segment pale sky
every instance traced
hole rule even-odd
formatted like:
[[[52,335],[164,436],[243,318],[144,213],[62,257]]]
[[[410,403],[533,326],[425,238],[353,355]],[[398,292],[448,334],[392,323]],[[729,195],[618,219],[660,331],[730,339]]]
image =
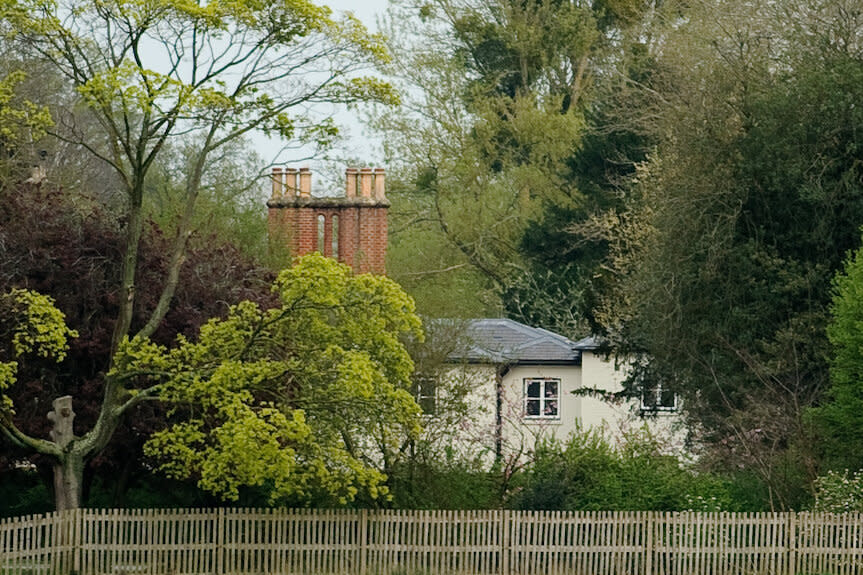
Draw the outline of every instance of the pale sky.
[[[335,156],[358,158],[377,166],[381,162],[378,152],[378,143],[367,134],[364,134],[364,127],[354,112],[346,110],[337,114],[336,119],[346,137],[345,143],[335,152]],[[318,4],[327,5],[337,13],[344,12],[351,12],[363,22],[370,31],[377,31],[376,21],[386,10],[389,0],[313,0]],[[259,153],[265,161],[270,161],[274,151],[279,149],[279,144],[261,135],[255,135],[252,140]],[[287,156],[289,165],[296,161],[296,165],[311,165],[313,173],[324,170],[322,163],[318,161],[297,161],[301,154],[298,150],[293,157]],[[314,182],[320,181],[316,174],[314,174]]]
[[[375,30],[376,17],[384,12],[387,6],[387,0],[317,0],[318,3],[327,5],[336,11],[352,11],[370,30]]]

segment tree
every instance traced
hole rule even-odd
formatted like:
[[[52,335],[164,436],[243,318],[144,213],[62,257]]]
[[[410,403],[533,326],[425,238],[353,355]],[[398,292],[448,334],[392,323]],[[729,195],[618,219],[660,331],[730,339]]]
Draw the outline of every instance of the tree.
[[[22,174],[23,165],[21,150],[42,136],[47,128],[53,124],[47,107],[37,105],[20,95],[20,85],[26,79],[26,74],[18,69],[0,78],[0,147],[2,162],[0,166],[0,177],[7,182]]]
[[[572,207],[579,195],[565,178],[564,163],[578,145],[583,125],[583,100],[589,84],[588,54],[597,35],[590,9],[578,4],[498,1],[486,5],[446,0],[430,3],[413,3],[394,10],[390,35],[397,55],[389,71],[406,86],[407,100],[400,114],[379,115],[377,125],[385,134],[385,151],[402,184],[391,186],[395,204],[394,247],[396,262],[405,261],[407,269],[393,268],[393,276],[411,286],[421,287],[424,281],[438,288],[442,277],[455,276],[455,289],[469,282],[469,288],[461,290],[474,301],[483,298],[499,309],[499,295],[513,277],[526,269],[518,248],[526,226],[541,215],[545,206]],[[419,257],[399,259],[399,246],[414,246],[411,235],[434,240],[443,250],[422,250]]]
[[[598,272],[606,244],[583,233],[574,238],[572,227],[620,204],[619,179],[632,171],[646,145],[610,103],[633,91],[629,85],[648,66],[649,22],[657,8],[653,2],[550,2],[502,0],[486,3],[452,0],[405,3],[393,9],[391,37],[397,55],[388,71],[408,88],[401,114],[380,114],[375,125],[385,133],[384,146],[393,169],[393,233],[391,274],[416,294],[422,311],[461,317],[494,312],[572,335],[585,333],[586,289]],[[443,291],[465,295],[442,301],[437,295]]]
[[[252,2],[210,2],[205,5],[172,2],[157,4],[132,0],[90,3],[25,0],[3,4],[3,18],[17,35],[22,51],[40,56],[66,77],[95,115],[103,131],[101,140],[83,138],[74,131],[54,131],[57,137],[81,145],[108,164],[118,176],[125,223],[122,267],[109,363],[104,367],[104,398],[97,421],[89,431],[63,445],[23,434],[10,415],[3,418],[2,431],[16,444],[56,460],[57,509],[79,506],[82,464],[107,445],[125,412],[153,394],[132,394],[124,387],[132,382],[117,371],[115,356],[130,341],[143,342],[155,333],[168,312],[177,287],[197,198],[209,157],[240,137],[258,129],[298,142],[327,145],[336,131],[329,122],[316,122],[302,112],[316,102],[392,101],[389,87],[376,79],[355,74],[364,64],[385,56],[377,41],[355,19],[332,20],[329,10],[304,0]],[[134,309],[140,294],[136,288],[139,250],[144,225],[143,196],[148,175],[169,141],[193,133],[197,144],[186,168],[184,211],[176,227],[157,301],[144,325],[133,325]]]
[[[74,394],[77,427],[87,429],[96,422],[102,401],[102,373],[110,357],[111,331],[117,304],[115,292],[122,265],[123,226],[110,208],[91,198],[45,184],[4,190],[0,197],[0,294],[21,287],[52,296],[57,307],[65,311],[67,324],[81,335],[72,340],[65,360],[58,366],[46,360],[19,362],[17,385],[9,392],[17,408],[16,423],[30,437],[48,437],[50,426],[44,414],[54,398]],[[274,273],[247,258],[223,238],[209,237],[198,242],[193,238],[183,266],[173,304],[152,340],[170,346],[178,333],[192,338],[207,319],[226,314],[229,305],[249,299],[269,308],[277,302],[270,289]],[[141,447],[152,432],[165,426],[165,408],[153,401],[131,410],[126,420],[119,425],[110,444],[87,463],[82,489],[85,500],[94,481],[110,490],[111,504],[121,506],[127,486],[149,480],[150,467],[141,459]],[[138,278],[139,291],[133,323],[142,325],[155,304],[166,263],[166,254],[170,241],[152,223],[145,228],[140,248]],[[0,475],[15,469],[15,463],[25,460],[34,465],[50,486],[51,466],[49,458],[29,453],[0,436]]]
[[[859,248],[847,259],[844,269],[835,276],[830,322],[826,331],[833,351],[830,358],[830,384],[824,403],[812,410],[813,418],[819,424],[829,467],[857,470],[863,469],[863,453],[856,439],[863,427],[861,389],[863,370],[861,319],[863,321],[863,298],[860,293],[863,282],[863,255]]]
[[[680,393],[693,429],[713,447],[713,459],[725,468],[735,466],[755,470],[769,487],[775,508],[798,507],[809,498],[818,466],[805,413],[819,400],[827,381],[827,324],[831,277],[841,265],[842,255],[857,246],[862,212],[859,157],[861,115],[855,102],[860,98],[859,22],[830,0],[810,4],[787,0],[779,3],[695,2],[667,29],[654,75],[642,91],[642,128],[655,135],[657,145],[628,188],[626,207],[608,226],[613,247],[612,280],[595,314],[623,352],[644,353],[651,359],[648,370],[635,373],[633,392],[660,379]]]
[[[274,285],[282,304],[267,310],[248,300],[231,307],[227,317],[205,323],[195,341],[181,336],[171,349],[144,338],[123,339],[108,377],[143,384],[124,388],[123,404],[156,398],[171,405],[171,425],[153,434],[144,449],[170,477],[196,479],[200,487],[226,499],[237,499],[241,486],[265,487],[273,501],[329,500],[343,504],[353,499],[362,488],[374,499],[386,493],[384,469],[394,464],[404,443],[419,433],[419,409],[408,391],[414,365],[399,338],[408,334],[421,338],[419,318],[413,313],[413,301],[393,282],[382,276],[353,275],[349,267],[313,254],[280,274]],[[67,339],[79,335],[66,327],[63,315],[48,297],[27,290],[12,290],[2,300],[7,351],[14,359],[0,363],[0,378],[5,424],[15,411],[7,390],[16,382],[17,361],[29,354],[62,360],[68,349]],[[55,425],[51,442],[44,441],[43,450],[60,449],[73,440],[69,398],[59,398],[52,414]],[[71,483],[80,473],[60,476]]]
[[[280,298],[280,306],[267,310],[247,301],[233,307],[225,319],[213,319],[202,327],[198,341],[183,340],[171,351],[135,339],[123,347],[116,366],[117,373],[168,372],[159,389],[159,396],[185,412],[174,425],[155,434],[144,450],[160,461],[161,468],[173,477],[197,477],[200,487],[234,500],[241,485],[269,485],[272,499],[330,496],[342,504],[354,498],[359,487],[365,487],[373,498],[385,492],[383,471],[394,465],[406,441],[419,433],[419,409],[409,392],[413,363],[400,338],[407,335],[421,337],[419,318],[413,313],[413,302],[394,282],[382,276],[353,275],[349,267],[318,255],[309,255],[279,274],[274,286]]]

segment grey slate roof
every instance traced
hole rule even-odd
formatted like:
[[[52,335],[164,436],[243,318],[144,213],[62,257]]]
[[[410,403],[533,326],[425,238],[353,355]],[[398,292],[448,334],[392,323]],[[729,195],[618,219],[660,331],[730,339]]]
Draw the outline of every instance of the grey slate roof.
[[[574,348],[581,351],[594,351],[600,348],[600,342],[596,337],[592,336],[588,336],[574,343]]]
[[[579,365],[581,358],[581,352],[575,348],[575,343],[563,336],[544,329],[531,327],[509,319],[474,319],[467,322],[465,345],[448,356],[451,360],[481,363],[495,363]]]

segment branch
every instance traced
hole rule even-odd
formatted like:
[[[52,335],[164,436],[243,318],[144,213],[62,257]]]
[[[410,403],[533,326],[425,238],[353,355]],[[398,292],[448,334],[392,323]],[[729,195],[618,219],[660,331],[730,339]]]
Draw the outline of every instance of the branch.
[[[415,272],[407,272],[400,275],[408,277],[422,277],[434,274],[440,274],[445,273],[466,267],[469,264],[465,263],[457,264],[445,268],[434,270],[430,270]]]
[[[157,395],[160,388],[161,384],[157,384],[148,388],[141,390],[124,403],[116,408],[114,410],[114,414],[118,417],[122,415],[143,401],[150,401],[159,399]]]
[[[9,439],[16,445],[23,448],[30,449],[38,453],[51,456],[60,457],[62,453],[59,447],[55,443],[45,440],[34,438],[24,433],[15,426],[8,414],[4,414],[0,420],[0,428]]]

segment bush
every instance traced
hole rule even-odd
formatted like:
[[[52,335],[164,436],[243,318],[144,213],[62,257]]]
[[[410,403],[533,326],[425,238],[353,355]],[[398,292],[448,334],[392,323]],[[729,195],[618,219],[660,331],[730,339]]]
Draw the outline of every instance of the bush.
[[[846,470],[841,473],[830,471],[825,475],[818,477],[815,481],[815,488],[816,492],[813,510],[816,511],[836,513],[851,512],[863,512],[863,470],[856,471],[849,478],[849,472]]]
[[[514,502],[516,508],[534,510],[685,510],[714,511],[731,507],[731,501],[725,481],[708,474],[699,474],[686,467],[676,457],[662,453],[660,441],[645,428],[625,434],[619,446],[615,446],[602,431],[575,432],[564,445],[554,441],[544,442],[537,447],[534,464],[521,476],[521,490]]]

